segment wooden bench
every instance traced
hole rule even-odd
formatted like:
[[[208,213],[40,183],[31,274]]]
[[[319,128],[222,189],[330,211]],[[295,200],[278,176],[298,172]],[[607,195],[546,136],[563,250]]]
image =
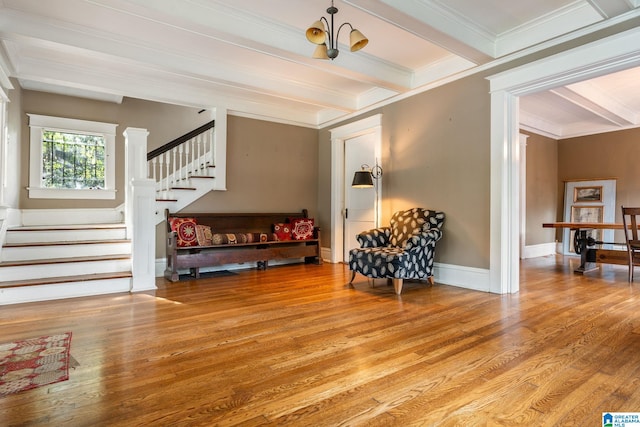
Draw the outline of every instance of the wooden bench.
[[[297,258],[304,258],[304,262],[322,264],[321,251],[320,229],[314,226],[313,239],[301,240],[256,241],[249,243],[222,244],[207,246],[178,247],[177,240],[177,233],[171,230],[170,218],[195,218],[198,225],[205,225],[210,227],[214,234],[263,233],[273,234],[273,225],[277,223],[286,223],[289,219],[300,218],[309,218],[306,208],[300,212],[288,213],[170,213],[168,208],[165,212],[165,221],[167,226],[166,253],[167,264],[164,276],[174,282],[179,280],[179,270],[189,269],[191,276],[198,279],[201,267],[211,267],[237,263],[256,262],[259,269],[267,269],[269,260],[279,260]]]

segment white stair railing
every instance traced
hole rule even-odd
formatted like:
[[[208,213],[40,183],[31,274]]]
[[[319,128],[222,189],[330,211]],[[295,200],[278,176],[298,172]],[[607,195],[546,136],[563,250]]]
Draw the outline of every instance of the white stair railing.
[[[148,154],[148,164],[149,178],[156,182],[156,188],[157,198],[164,199],[175,199],[172,188],[189,186],[189,178],[196,176],[211,176],[211,172],[215,166],[215,149],[214,120],[179,138]]]

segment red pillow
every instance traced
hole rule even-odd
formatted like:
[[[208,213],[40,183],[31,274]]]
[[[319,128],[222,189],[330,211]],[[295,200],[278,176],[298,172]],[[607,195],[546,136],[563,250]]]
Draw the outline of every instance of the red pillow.
[[[274,233],[279,241],[286,241],[291,240],[291,224],[285,223],[277,223],[273,225]]]
[[[313,239],[314,223],[314,218],[300,218],[292,220],[292,236],[294,240],[304,240]]]
[[[197,226],[195,218],[180,218],[174,217],[169,219],[171,230],[177,233],[177,247],[183,247],[198,246],[197,235],[196,230]]]

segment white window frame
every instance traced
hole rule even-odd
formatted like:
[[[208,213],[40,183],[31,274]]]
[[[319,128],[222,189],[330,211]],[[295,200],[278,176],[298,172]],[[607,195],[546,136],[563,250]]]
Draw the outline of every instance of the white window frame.
[[[65,199],[115,199],[116,192],[115,185],[115,138],[117,124],[90,121],[32,114],[27,114],[29,118],[30,136],[30,161],[29,184],[28,190],[30,198]],[[42,146],[43,134],[44,130],[52,130],[71,133],[80,133],[99,134],[103,136],[105,141],[105,188],[99,189],[59,189],[42,187]]]

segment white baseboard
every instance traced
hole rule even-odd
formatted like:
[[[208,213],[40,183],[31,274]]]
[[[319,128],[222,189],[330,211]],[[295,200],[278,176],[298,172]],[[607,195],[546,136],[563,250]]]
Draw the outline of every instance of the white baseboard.
[[[550,243],[548,243],[533,245],[525,246],[522,254],[520,258],[525,259],[546,256],[555,254],[557,249],[555,241]]]
[[[490,292],[490,287],[489,270],[485,269],[440,263],[434,263],[434,276],[436,283],[454,286],[472,290]]]
[[[330,262],[331,258],[331,248],[320,247],[320,255],[323,261],[326,262]]]

